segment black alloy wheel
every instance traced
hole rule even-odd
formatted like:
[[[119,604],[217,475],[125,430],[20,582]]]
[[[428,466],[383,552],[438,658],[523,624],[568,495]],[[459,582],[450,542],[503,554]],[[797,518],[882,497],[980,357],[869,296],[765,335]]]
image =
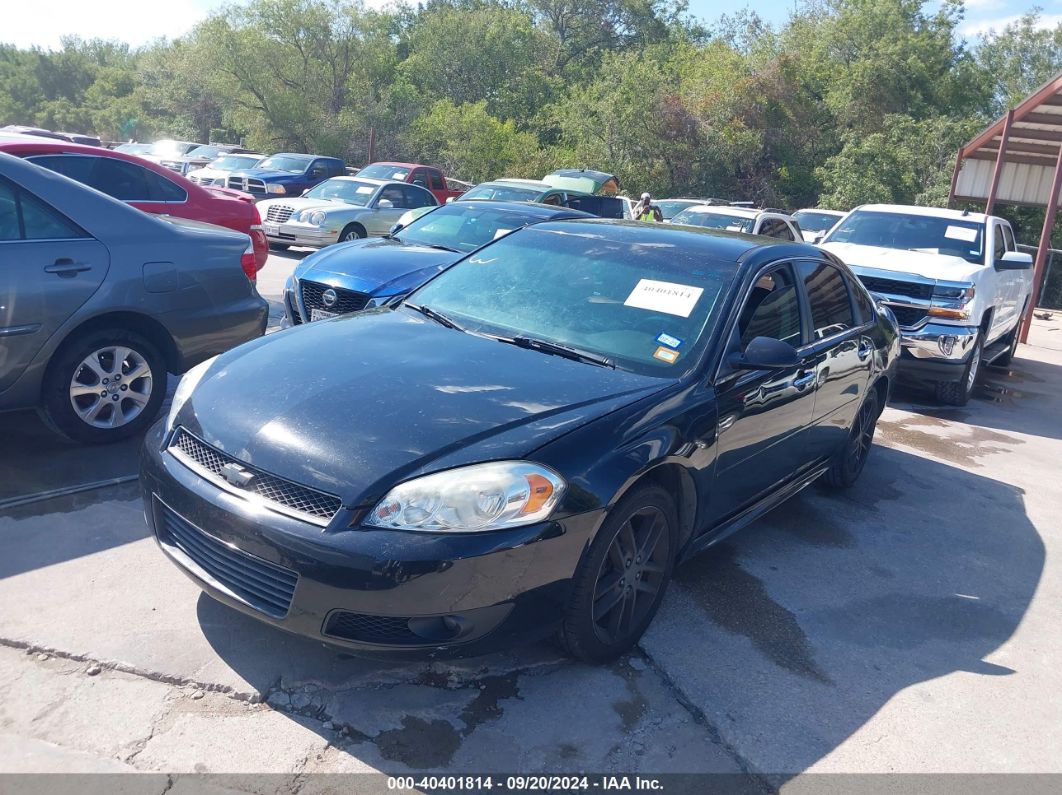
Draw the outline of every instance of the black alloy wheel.
[[[872,388],[859,408],[846,444],[823,478],[827,484],[834,487],[845,488],[853,485],[861,473],[872,449],[873,439],[879,414],[877,390]]]
[[[644,632],[659,606],[673,571],[676,545],[677,522],[673,500],[665,490],[652,486],[637,490],[620,501],[602,527],[576,575],[573,598],[560,633],[562,643],[573,656],[589,662],[602,662],[614,659],[632,647]]]

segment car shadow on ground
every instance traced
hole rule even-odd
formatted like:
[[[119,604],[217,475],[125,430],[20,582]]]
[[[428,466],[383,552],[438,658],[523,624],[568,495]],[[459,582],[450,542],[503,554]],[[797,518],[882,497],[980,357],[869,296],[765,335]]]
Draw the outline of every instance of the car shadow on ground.
[[[641,647],[687,702],[706,716],[710,730],[732,747],[750,769],[785,776],[803,771],[834,750],[901,691],[916,683],[960,671],[992,676],[1013,672],[983,660],[1014,633],[1035,591],[1044,562],[1044,544],[1026,516],[1022,491],[988,477],[880,445],[855,489],[837,496],[816,487],[783,505],[739,535],[684,566]],[[203,596],[198,611],[201,629],[216,653],[275,706],[296,720],[348,730],[339,747],[356,761],[395,773],[410,769],[461,770],[462,748],[503,730],[514,747],[533,745],[542,726],[526,726],[505,716],[521,708],[526,681],[512,672],[536,665],[564,666],[589,676],[594,669],[565,662],[551,646],[523,647],[504,655],[425,665],[355,657],[270,628]],[[558,725],[616,708],[606,693],[587,687],[557,696],[551,707]],[[555,769],[572,768],[572,756],[558,747],[550,765]],[[499,769],[520,769],[520,756],[499,759]],[[450,751],[424,755],[423,749],[441,743]]]
[[[299,261],[317,251],[317,249],[309,248],[293,248],[281,249],[270,246],[269,253],[270,256],[275,256],[295,261]]]

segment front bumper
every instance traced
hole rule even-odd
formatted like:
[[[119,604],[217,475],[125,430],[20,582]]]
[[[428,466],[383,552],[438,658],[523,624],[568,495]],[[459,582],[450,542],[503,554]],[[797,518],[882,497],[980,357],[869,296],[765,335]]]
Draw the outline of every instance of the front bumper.
[[[148,432],[141,460],[141,483],[147,520],[163,552],[214,599],[281,629],[343,647],[405,655],[478,654],[552,633],[562,618],[575,568],[603,515],[596,511],[525,527],[487,533],[450,535],[380,530],[349,525],[354,512],[343,508],[326,528],[270,510],[202,477],[164,449],[164,420]],[[240,586],[265,589],[266,604]]]
[[[963,370],[976,341],[979,331],[979,327],[970,327],[928,323],[917,329],[901,331],[901,341],[900,376],[908,379],[938,381],[954,381],[962,378]]]
[[[326,227],[316,227],[305,223],[295,222],[274,223],[263,221],[263,228],[269,241],[275,243],[320,248],[337,242],[340,233],[339,229],[330,229]]]

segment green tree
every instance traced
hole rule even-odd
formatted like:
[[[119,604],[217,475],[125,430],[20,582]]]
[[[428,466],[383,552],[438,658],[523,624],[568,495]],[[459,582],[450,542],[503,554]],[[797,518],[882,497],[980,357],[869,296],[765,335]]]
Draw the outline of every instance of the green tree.
[[[1062,21],[1051,28],[1041,26],[1041,13],[1039,9],[1027,13],[1019,20],[1008,25],[1001,31],[990,31],[976,49],[976,56],[991,84],[991,115],[998,118],[1041,85],[1062,71]]]

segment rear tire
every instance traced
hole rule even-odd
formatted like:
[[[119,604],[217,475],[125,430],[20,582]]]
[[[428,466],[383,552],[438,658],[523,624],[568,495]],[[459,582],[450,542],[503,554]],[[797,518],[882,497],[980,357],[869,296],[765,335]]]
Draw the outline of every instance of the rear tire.
[[[139,334],[118,327],[93,332],[61,348],[52,359],[44,380],[42,399],[42,412],[51,427],[74,441],[92,444],[110,443],[133,436],[145,430],[157,416],[166,394],[167,372],[164,358],[155,345]]]
[[[823,477],[823,483],[834,488],[848,488],[855,483],[863,469],[871,450],[877,420],[880,414],[878,402],[878,392],[875,387],[866,396],[857,414],[845,446],[839,452]]]
[[[602,663],[614,660],[636,644],[656,613],[672,575],[678,543],[676,510],[670,493],[657,486],[645,486],[625,496],[609,513],[573,578],[573,593],[558,636],[561,644],[572,657],[591,663]]]
[[[948,405],[961,406],[966,405],[972,395],[980,369],[982,359],[983,339],[983,333],[978,333],[975,343],[966,365],[963,369],[961,380],[950,382],[938,382],[936,386],[936,395],[937,401]]]

